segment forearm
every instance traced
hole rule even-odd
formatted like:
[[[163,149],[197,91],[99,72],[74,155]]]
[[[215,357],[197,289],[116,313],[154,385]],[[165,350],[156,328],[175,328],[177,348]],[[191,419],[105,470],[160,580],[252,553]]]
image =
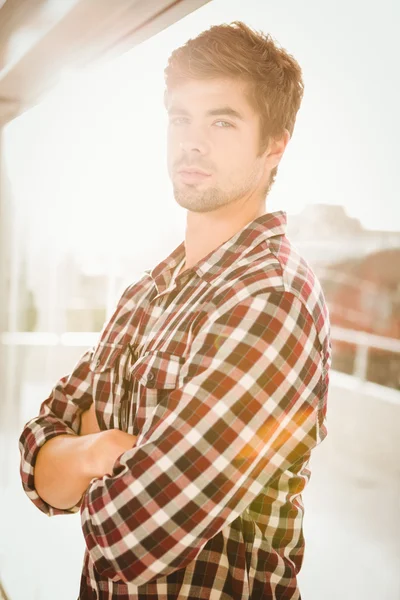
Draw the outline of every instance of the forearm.
[[[90,457],[90,452],[94,439],[99,434],[89,434],[84,436],[60,435],[51,439],[42,446],[37,457],[34,474],[36,491],[43,500],[55,508],[67,509],[77,504],[88,486],[92,478],[100,475],[96,473]]]

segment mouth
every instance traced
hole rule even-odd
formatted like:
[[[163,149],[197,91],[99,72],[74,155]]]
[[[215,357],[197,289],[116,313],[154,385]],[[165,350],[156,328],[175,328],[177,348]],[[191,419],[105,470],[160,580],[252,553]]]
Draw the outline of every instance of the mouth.
[[[204,171],[191,168],[183,169],[178,171],[178,175],[181,180],[186,183],[196,183],[204,181],[211,177],[211,174],[204,172]]]

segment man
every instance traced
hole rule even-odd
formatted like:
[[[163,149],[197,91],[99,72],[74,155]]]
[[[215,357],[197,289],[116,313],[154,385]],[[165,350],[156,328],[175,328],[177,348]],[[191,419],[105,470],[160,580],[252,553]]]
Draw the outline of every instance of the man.
[[[211,28],[172,53],[166,71],[165,102],[169,117],[168,164],[176,201],[188,211],[185,240],[163,261],[124,291],[110,320],[104,325],[98,345],[84,353],[71,374],[61,379],[41,406],[40,415],[27,423],[20,438],[22,484],[31,500],[48,516],[80,511],[86,548],[79,598],[107,599],[300,599],[296,576],[302,564],[304,546],[302,493],[310,474],[307,467],[312,449],[324,438],[330,352],[328,313],[318,281],[285,237],[285,213],[266,213],[266,198],[291,135],[304,90],[299,64],[270,38],[237,22]]]

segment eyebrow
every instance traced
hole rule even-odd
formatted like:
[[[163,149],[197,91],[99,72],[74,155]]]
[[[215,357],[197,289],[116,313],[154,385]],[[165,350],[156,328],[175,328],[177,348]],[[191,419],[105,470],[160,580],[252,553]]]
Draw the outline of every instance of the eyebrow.
[[[243,115],[231,107],[227,106],[223,106],[210,110],[206,112],[206,116],[229,116],[240,120],[244,120]],[[189,116],[190,114],[188,111],[176,105],[172,105],[168,110],[168,115],[184,115]]]

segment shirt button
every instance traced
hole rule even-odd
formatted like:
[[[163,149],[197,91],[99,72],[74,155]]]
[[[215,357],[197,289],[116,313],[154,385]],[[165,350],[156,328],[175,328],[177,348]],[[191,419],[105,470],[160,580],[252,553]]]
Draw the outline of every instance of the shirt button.
[[[154,380],[155,376],[153,372],[151,371],[150,371],[147,377],[147,380],[151,382],[152,381]]]
[[[96,362],[96,368],[99,367],[101,362],[99,358]]]

